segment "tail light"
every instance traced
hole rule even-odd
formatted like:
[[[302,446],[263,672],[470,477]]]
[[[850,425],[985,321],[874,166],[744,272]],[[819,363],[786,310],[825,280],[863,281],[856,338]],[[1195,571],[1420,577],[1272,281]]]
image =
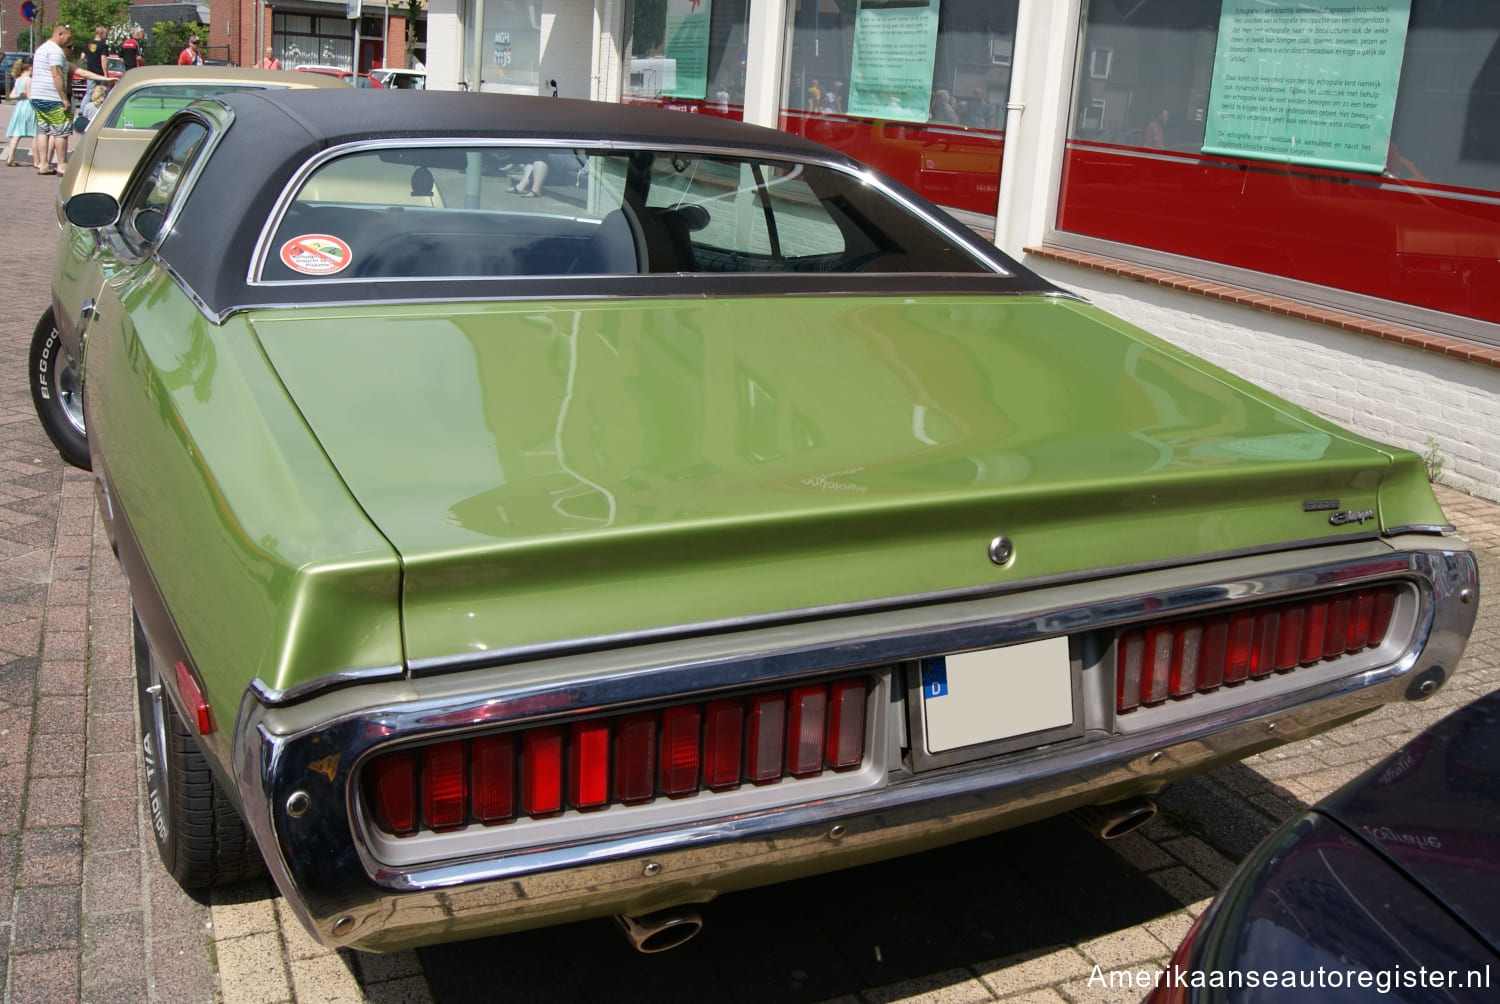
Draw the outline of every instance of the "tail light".
[[[1116,644],[1117,711],[1121,713],[1218,689],[1324,662],[1380,645],[1384,641],[1395,605],[1398,587],[1388,585],[1300,599],[1292,602],[1223,614],[1184,619],[1126,631]]]
[[[706,790],[729,791],[745,783],[762,784],[855,769],[864,761],[867,685],[862,677],[710,701],[467,739],[457,739],[378,755],[364,770],[365,791],[377,826],[396,836],[455,829],[470,824],[499,825],[521,817],[544,818],[570,810],[585,811],[646,804],[660,797],[685,798]]]
[[[467,749],[462,742],[447,742],[422,749],[422,776],[426,782],[423,789],[423,814],[427,824],[435,830],[456,829],[467,821],[468,793],[465,764]]]

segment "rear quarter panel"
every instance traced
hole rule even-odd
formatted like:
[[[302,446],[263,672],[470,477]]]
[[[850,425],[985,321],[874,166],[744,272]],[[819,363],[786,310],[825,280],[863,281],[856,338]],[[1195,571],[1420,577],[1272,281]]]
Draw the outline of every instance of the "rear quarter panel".
[[[151,585],[158,590],[202,678],[220,724],[233,721],[242,692],[257,677],[276,688],[294,666],[303,675],[400,663],[397,557],[353,503],[265,364],[243,323],[211,324],[167,277],[149,263],[117,275],[100,296],[99,319],[89,338],[94,367],[86,389],[92,445],[109,472],[117,524],[124,515],[149,567],[153,583],[131,583],[136,602]],[[229,739],[222,727],[215,741],[227,748]]]

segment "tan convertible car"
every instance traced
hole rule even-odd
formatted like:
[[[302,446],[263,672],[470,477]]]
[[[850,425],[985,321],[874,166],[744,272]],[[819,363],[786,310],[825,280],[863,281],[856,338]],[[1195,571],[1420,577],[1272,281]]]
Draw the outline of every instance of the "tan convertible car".
[[[163,66],[134,69],[117,81],[91,126],[70,156],[68,168],[62,180],[58,198],[60,220],[62,203],[77,192],[96,191],[118,196],[129,173],[161,124],[177,111],[198,98],[241,89],[321,88],[350,86],[336,77],[235,67],[199,66]]]

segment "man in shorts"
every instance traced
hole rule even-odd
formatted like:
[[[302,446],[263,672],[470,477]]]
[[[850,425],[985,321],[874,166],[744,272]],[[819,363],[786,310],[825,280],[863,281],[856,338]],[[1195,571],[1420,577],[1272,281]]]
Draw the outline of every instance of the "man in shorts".
[[[34,57],[30,94],[30,99],[37,115],[37,174],[54,176],[59,171],[53,166],[54,158],[59,166],[66,166],[69,138],[72,132],[72,117],[68,84],[68,47],[71,41],[71,30],[68,25],[59,23],[54,27],[50,38],[37,48]]]

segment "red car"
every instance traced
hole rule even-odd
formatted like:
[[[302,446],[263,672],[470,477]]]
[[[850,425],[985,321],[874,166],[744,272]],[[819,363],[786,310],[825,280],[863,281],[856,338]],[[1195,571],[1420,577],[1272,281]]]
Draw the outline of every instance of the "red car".
[[[306,65],[293,68],[300,72],[317,73],[337,77],[358,88],[373,88],[378,89],[382,87],[381,83],[366,73],[356,73],[348,69],[329,66]]]
[[[73,104],[75,108],[80,108],[85,97],[96,81],[75,74],[70,81]],[[109,54],[105,58],[105,71],[111,82],[108,86],[113,86],[113,81],[118,80],[125,72],[123,61],[118,55]]]

